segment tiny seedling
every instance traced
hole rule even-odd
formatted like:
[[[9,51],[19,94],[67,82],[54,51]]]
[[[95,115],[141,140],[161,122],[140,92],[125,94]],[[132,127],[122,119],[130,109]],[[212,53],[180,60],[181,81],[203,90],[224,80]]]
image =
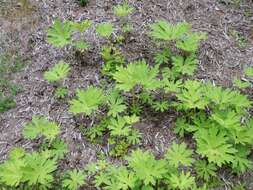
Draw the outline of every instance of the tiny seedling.
[[[89,0],[78,0],[80,5],[82,6],[86,6],[89,2]]]

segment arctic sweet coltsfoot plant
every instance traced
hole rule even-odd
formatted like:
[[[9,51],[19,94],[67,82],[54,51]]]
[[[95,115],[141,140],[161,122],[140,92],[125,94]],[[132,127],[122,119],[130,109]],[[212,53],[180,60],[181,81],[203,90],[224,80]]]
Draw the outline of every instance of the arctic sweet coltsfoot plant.
[[[54,67],[50,69],[51,70],[45,72],[44,75],[45,80],[47,80],[49,82],[54,82],[59,81],[65,78],[66,78],[70,71],[70,67],[69,64],[65,63],[64,61],[60,61],[58,64],[54,65]]]
[[[56,47],[61,48],[65,46],[70,44],[71,42],[71,37],[72,33],[71,24],[69,21],[62,22],[58,19],[56,19],[51,27],[48,29],[47,34],[47,38],[48,42]]]
[[[205,33],[201,32],[191,32],[191,25],[188,23],[184,22],[173,25],[167,22],[167,21],[162,20],[152,24],[151,25],[151,29],[150,36],[154,39],[163,42],[175,41],[175,47],[187,53],[192,54],[196,53],[199,47],[200,40],[204,40],[208,37]]]
[[[100,36],[101,36],[105,38],[109,39],[113,32],[114,28],[113,29],[113,24],[108,22],[109,23],[102,23],[98,25],[97,24],[96,31]]]
[[[156,40],[162,40],[166,41],[175,40],[179,39],[190,30],[191,26],[191,25],[185,22],[173,25],[167,22],[168,21],[161,20],[151,25],[151,29],[152,31],[150,33],[151,37],[155,39]]]
[[[48,29],[47,34],[47,41],[54,46],[58,48],[62,48],[66,46],[71,45],[75,47],[76,49],[82,51],[82,50],[86,50],[90,47],[89,46],[87,42],[82,40],[73,40],[72,37],[74,32],[84,33],[91,25],[93,21],[87,20],[86,20],[79,22],[75,22],[67,20],[66,19],[63,23],[58,19],[56,19],[53,25]]]
[[[105,75],[107,75],[110,77],[112,77],[112,74],[116,72],[117,71],[117,67],[122,66],[123,66],[125,62],[125,58],[124,56],[118,48],[111,46],[103,46],[102,49],[101,53],[100,53],[102,58],[104,62],[102,69],[102,73]]]
[[[0,183],[3,183],[7,188],[34,189],[50,189],[54,180],[53,172],[57,169],[57,163],[56,159],[52,158],[52,156],[46,152],[36,153],[38,152],[31,153],[27,153],[22,149],[18,148],[12,150],[10,154],[9,159],[0,165],[1,170],[0,175]]]
[[[97,110],[100,105],[104,103],[105,98],[103,90],[100,89],[92,86],[89,86],[86,90],[78,89],[77,88],[76,94],[77,98],[71,100],[70,103],[70,107],[69,111],[72,113],[77,114],[83,113],[89,116],[95,111]]]
[[[131,32],[133,29],[133,27],[131,23],[130,23],[128,18],[130,14],[132,14],[135,9],[132,7],[126,2],[122,3],[124,4],[120,4],[113,7],[113,11],[114,15],[118,17],[120,20],[120,22],[121,34],[117,37],[119,42],[125,39],[127,34]]]
[[[153,90],[159,87],[160,83],[157,77],[158,75],[159,70],[158,66],[152,67],[151,67],[147,64],[145,60],[138,60],[140,61],[135,61],[127,65],[127,67],[118,67],[117,72],[113,73],[113,77],[116,82],[116,88],[128,92],[138,85],[139,85],[144,89],[149,90]]]
[[[30,139],[34,139],[41,135],[44,136],[46,140],[50,140],[51,141],[55,139],[59,134],[60,133],[60,129],[59,125],[54,122],[52,122],[48,121],[45,117],[33,116],[32,121],[24,126],[23,134],[25,138]]]
[[[71,171],[71,170],[66,173],[67,174],[65,179],[63,181],[63,187],[67,189],[68,190],[78,190],[81,186],[85,184],[86,175],[83,173],[85,172],[79,171],[75,169]]]
[[[126,158],[128,164],[126,165],[115,166],[111,164],[102,161],[103,165],[102,168],[100,162],[89,165],[88,170],[91,174],[95,175],[93,178],[93,182],[97,188],[107,189],[114,190],[121,190],[150,189],[160,189],[183,190],[201,190],[208,190],[208,185],[204,183],[203,186],[198,186],[196,182],[197,180],[190,171],[189,165],[190,166],[193,160],[191,157],[193,152],[186,148],[186,146],[184,143],[180,144],[173,143],[172,148],[173,150],[168,149],[167,151],[168,153],[165,158],[156,159],[154,155],[148,151],[143,151],[139,149],[134,151],[128,156]],[[215,166],[209,166],[209,170],[205,170],[199,166],[197,167],[201,168],[197,171],[201,173],[201,175],[209,176],[215,175]],[[186,158],[179,161],[176,159],[180,158],[180,153],[176,152],[178,148],[182,151]],[[172,160],[174,160],[172,165]],[[184,168],[183,170],[182,165]]]
[[[127,2],[124,2],[124,3],[113,7],[113,11],[116,16],[121,17],[125,17],[132,13],[134,10],[134,8],[128,5]]]

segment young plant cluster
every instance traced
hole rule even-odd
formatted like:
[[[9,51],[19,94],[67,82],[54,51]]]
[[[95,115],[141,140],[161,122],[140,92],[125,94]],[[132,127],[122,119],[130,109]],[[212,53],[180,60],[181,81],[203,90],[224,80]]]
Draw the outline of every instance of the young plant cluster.
[[[82,119],[83,125],[79,128],[92,143],[99,143],[108,147],[110,156],[117,157],[124,157],[127,164],[116,166],[104,160],[89,164],[83,171],[72,170],[62,175],[57,168],[57,163],[67,151],[65,143],[59,140],[60,127],[56,123],[48,121],[47,118],[35,116],[30,123],[25,126],[23,134],[25,138],[32,139],[41,138],[40,152],[28,153],[21,149],[14,149],[10,154],[9,159],[1,165],[0,182],[7,187],[53,189],[55,182],[58,189],[77,189],[81,186],[92,186],[98,189],[117,190],[163,190],[167,189],[176,190],[205,190],[224,185],[219,178],[219,170],[224,169],[238,175],[243,173],[252,168],[252,161],[249,157],[252,151],[253,139],[253,119],[249,113],[252,103],[246,95],[242,93],[244,88],[252,88],[253,68],[251,67],[245,69],[246,84],[238,79],[236,83],[237,89],[225,88],[201,81],[192,78],[198,66],[197,52],[201,41],[206,39],[206,34],[201,32],[192,32],[190,24],[185,22],[174,24],[162,20],[150,25],[150,32],[147,34],[156,45],[159,50],[154,56],[154,61],[150,64],[144,59],[129,62],[121,52],[120,47],[131,30],[122,30],[114,34],[115,29],[112,23],[104,23],[96,25],[96,31],[99,36],[107,40],[101,50],[101,57],[104,63],[100,71],[106,83],[111,85],[89,86],[84,89],[76,89],[76,96],[69,99],[69,112]],[[173,142],[164,155],[158,159],[150,152],[136,148],[141,142],[141,134],[137,127],[145,112],[151,111],[158,114],[170,110],[177,111],[178,116],[173,132],[177,134],[179,143]],[[77,23],[70,21],[56,21],[48,31],[48,42],[56,47],[74,46],[77,51],[88,49],[87,42],[73,40],[72,35],[76,32],[84,32],[90,27],[92,22],[87,20]],[[63,82],[71,71],[70,65],[61,61],[43,75],[46,81],[58,85],[54,96],[62,98],[68,95],[68,91]],[[113,10],[115,14],[121,21],[122,28],[130,26],[128,19],[134,9],[127,4],[115,6]],[[185,142],[185,137],[193,143],[189,149]],[[129,148],[136,149],[128,156]],[[87,120],[92,121],[89,126]]]

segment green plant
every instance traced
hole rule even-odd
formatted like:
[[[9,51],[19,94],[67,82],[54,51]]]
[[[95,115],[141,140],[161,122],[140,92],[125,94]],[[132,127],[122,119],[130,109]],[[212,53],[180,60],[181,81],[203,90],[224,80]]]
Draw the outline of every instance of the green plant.
[[[209,162],[217,164],[220,168],[223,164],[227,163],[231,163],[235,154],[237,151],[233,146],[233,145],[228,142],[228,137],[226,137],[226,133],[223,132],[214,127],[211,127],[213,128],[203,130],[199,130],[195,135],[196,140],[198,145],[197,150],[197,151],[200,155],[205,156],[207,157]]]
[[[56,47],[61,48],[67,45],[71,44],[71,37],[72,31],[71,33],[72,28],[71,27],[71,23],[68,21],[64,21],[63,23],[58,19],[56,19],[53,24],[52,27],[49,28],[47,32],[47,38],[48,42]]]
[[[85,180],[86,176],[83,172],[75,170],[71,170],[73,171],[69,171],[67,172],[67,176],[63,181],[63,187],[64,187],[69,190],[78,190],[79,188],[80,187],[85,184]]]
[[[215,164],[211,163],[209,163],[205,160],[199,160],[195,162],[195,169],[198,177],[204,179],[206,181],[208,181],[210,178],[215,177],[217,176],[216,172],[217,168]]]
[[[78,0],[81,6],[86,6],[89,2],[89,0]]]
[[[99,161],[99,162],[88,165],[87,170],[90,175],[94,175],[93,182],[97,188],[113,190],[144,189],[159,189],[186,190],[190,189],[199,190],[207,190],[207,186],[205,183],[202,187],[198,187],[196,181],[195,177],[188,171],[183,171],[190,169],[188,163],[183,170],[183,168],[177,164],[173,166],[169,164],[167,159],[159,158],[161,159],[156,159],[153,154],[147,151],[138,150],[133,151],[126,159],[129,164],[117,166],[110,164],[103,160]],[[182,146],[185,150],[185,143],[178,146]],[[174,146],[177,145],[173,142]],[[174,159],[178,158],[177,155]],[[173,154],[168,156],[174,156]],[[170,152],[169,148],[167,151]]]
[[[126,1],[123,3],[113,7],[113,12],[118,18],[119,16],[120,22],[120,29],[121,27],[120,33],[116,38],[116,43],[122,43],[126,38],[129,33],[133,30],[133,26],[130,22],[128,18],[129,15],[133,13],[134,9],[135,8],[131,7]]]
[[[78,50],[80,51],[87,50],[88,50],[90,46],[89,45],[87,42],[83,41],[75,41],[77,42],[73,42],[73,46]]]
[[[239,89],[243,89],[247,88],[251,86],[251,83],[249,81],[245,81],[238,79],[234,79],[233,81],[233,85],[239,88]]]
[[[47,41],[54,46],[58,48],[62,48],[68,45],[73,45],[76,49],[80,51],[87,50],[89,47],[88,43],[86,41],[80,40],[73,40],[72,38],[73,32],[77,31],[81,33],[85,32],[91,25],[93,23],[89,20],[85,20],[81,22],[74,22],[67,20],[63,22],[62,22],[58,19],[57,18],[54,22],[54,24],[48,29],[47,34]]]
[[[134,8],[129,6],[125,1],[123,4],[119,5],[113,7],[113,11],[116,16],[121,17],[125,17],[132,13],[134,10]]]
[[[187,53],[195,53],[197,50],[199,46],[200,41],[206,39],[206,34],[201,32],[192,32],[190,31],[191,27],[191,25],[185,22],[180,23],[173,25],[169,23],[166,21],[160,20],[150,26],[151,30],[150,35],[153,39],[165,42],[168,41],[174,41],[175,43],[176,48],[182,50]]]
[[[156,64],[161,64],[168,63],[168,60],[169,62],[171,56],[171,52],[168,48],[164,48],[163,50],[155,54],[154,59]]]
[[[164,112],[169,109],[169,105],[168,101],[154,101],[153,103],[152,101],[151,107],[156,111]]]
[[[207,106],[208,102],[204,97],[202,86],[200,82],[196,81],[187,80],[184,84],[184,86],[180,93],[176,94],[176,95],[178,99],[181,103],[180,107],[181,107],[184,109],[195,109],[193,108],[203,109]]]
[[[163,160],[155,160],[154,156],[148,152],[144,152],[139,150],[133,151],[131,157],[128,157],[127,160],[129,164],[129,165],[133,170],[134,171],[137,178],[137,179],[142,181],[144,185],[155,185],[157,181],[157,180],[162,179],[165,174],[167,173],[166,166],[166,162]]]
[[[184,34],[188,32],[191,27],[188,23],[185,22],[174,25],[172,25],[166,21],[158,21],[158,22],[151,25],[151,30],[152,30],[150,34],[154,39],[159,40],[166,40],[164,41],[171,40],[176,40],[181,38]]]
[[[244,73],[245,71],[245,75],[249,77],[253,77],[253,67],[249,67],[245,68]]]
[[[116,119],[112,118],[109,123],[108,128],[111,132],[109,133],[113,136],[117,136],[115,137],[121,136],[125,136],[127,137],[130,133],[131,132],[130,125],[131,125],[139,121],[139,118],[134,115],[132,116],[117,117]]]
[[[76,99],[72,99],[70,102],[70,107],[69,111],[72,113],[76,114],[80,113],[84,113],[89,116],[90,115],[91,115],[93,111],[97,110],[100,104],[104,103],[105,97],[102,90],[98,88],[90,86],[85,90],[77,89],[76,93],[77,97]]]
[[[0,165],[1,170],[0,177],[0,181],[8,186],[12,187],[16,187],[27,184],[27,187],[36,188],[34,189],[50,188],[54,179],[52,174],[57,168],[57,164],[56,160],[51,157],[51,155],[45,152],[37,153],[38,152],[31,153],[27,153],[22,149],[14,149],[10,154],[9,159]]]
[[[196,70],[197,68],[198,61],[195,56],[196,55],[192,55],[185,58],[181,56],[173,56],[172,58],[173,66],[172,68],[173,72],[181,74],[186,75],[192,76]]]
[[[53,122],[48,121],[45,117],[33,116],[32,121],[24,126],[23,134],[25,138],[30,139],[34,139],[38,137],[40,135],[44,136],[46,140],[50,140],[51,141],[55,139],[58,135],[60,133],[60,129],[59,125]]]
[[[191,176],[190,172],[185,173],[183,172],[178,175],[174,174],[171,174],[171,175],[168,180],[168,181],[170,185],[173,189],[185,190],[190,189],[194,186],[195,186],[195,178],[192,176]]]
[[[149,67],[145,61],[146,60],[139,60],[141,61],[136,61],[131,63],[126,66],[128,67],[118,67],[118,68],[117,72],[113,74],[113,79],[117,81],[116,87],[121,90],[127,91],[131,91],[135,86],[139,85],[148,90],[153,90],[160,86],[159,79],[158,81],[157,76],[159,71],[157,66],[155,67]]]
[[[22,58],[18,53],[14,55],[8,52],[5,52],[0,54],[0,113],[7,111],[10,109],[14,108],[16,106],[15,97],[22,89],[21,87],[13,82],[12,81],[12,76],[13,74],[19,72],[24,66],[24,62],[23,64]]]
[[[114,28],[113,30],[113,24],[109,23],[101,23],[103,24],[99,24],[96,28],[96,32],[101,36],[107,38],[109,38],[113,32]]]
[[[81,32],[82,33],[84,32],[91,26],[92,22],[91,20],[84,20],[80,22],[70,22],[72,30]]]
[[[10,109],[15,107],[16,105],[15,100],[14,102],[13,98],[4,96],[1,92],[0,95],[0,113],[4,112]]]
[[[231,30],[230,33],[231,37],[233,38],[236,43],[236,45],[240,48],[244,48],[247,44],[247,39],[244,35],[239,32],[235,30]]]
[[[124,112],[127,108],[127,107],[124,103],[124,98],[120,96],[119,92],[117,91],[112,91],[109,95],[107,99],[108,105],[109,107],[108,116],[112,116],[115,117],[119,116],[120,113]]]
[[[185,143],[180,144],[176,144],[174,141],[172,145],[164,157],[168,160],[169,164],[177,168],[178,167],[181,165],[187,166],[191,166],[191,165],[194,161],[194,159],[192,157],[193,151],[188,149],[187,148]]]
[[[53,82],[61,80],[65,78],[68,74],[70,70],[70,68],[69,64],[65,63],[64,61],[60,61],[58,64],[54,65],[54,67],[50,70],[45,72],[44,74],[44,78],[49,82]]]
[[[56,98],[65,98],[68,94],[68,89],[63,87],[59,87],[55,90],[54,95]]]
[[[110,76],[117,71],[117,67],[120,66],[124,65],[125,61],[125,57],[122,54],[117,48],[108,46],[104,46],[102,49],[101,53],[100,53],[104,62],[104,64],[102,68],[102,73],[106,75]]]
[[[176,47],[179,49],[183,50],[187,52],[193,53],[196,52],[199,46],[199,44],[201,40],[205,40],[206,38],[206,34],[204,33],[187,33],[186,35],[176,42]]]

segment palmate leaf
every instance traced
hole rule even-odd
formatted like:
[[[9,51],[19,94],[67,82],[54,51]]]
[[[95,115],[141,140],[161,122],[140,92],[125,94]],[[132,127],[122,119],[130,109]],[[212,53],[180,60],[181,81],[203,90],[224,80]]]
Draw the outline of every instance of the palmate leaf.
[[[169,164],[177,168],[181,165],[186,166],[191,166],[191,165],[194,161],[194,159],[192,157],[193,151],[189,149],[187,149],[187,147],[185,143],[177,144],[174,141],[172,145],[170,148],[167,152],[165,156],[166,160],[168,160]]]
[[[191,128],[191,125],[187,123],[185,118],[178,118],[176,121],[176,126],[173,131],[175,133],[181,137],[184,137],[185,133],[189,132],[189,128]]]
[[[246,145],[251,144],[253,143],[253,135],[252,137],[253,132],[253,128],[243,127],[229,131],[231,135],[230,137],[234,142],[236,144]]]
[[[198,177],[201,178],[202,178],[206,181],[208,181],[211,177],[215,177],[217,176],[216,172],[217,168],[215,164],[211,163],[209,163],[205,160],[200,160],[196,161],[195,165],[195,169]]]
[[[84,50],[86,50],[90,47],[88,43],[84,41],[75,41],[77,42],[73,42],[73,46],[77,49],[81,51]]]
[[[213,85],[209,83],[205,85],[203,90],[205,93],[205,95],[209,102],[212,107],[216,106],[220,109],[225,109],[231,107],[237,109],[235,110],[240,110],[251,107],[252,102],[246,97],[248,96],[244,95],[237,91],[234,91],[230,89],[224,89],[221,87],[217,86],[213,86]]]
[[[47,187],[50,187],[53,180],[54,179],[52,174],[57,168],[57,162],[55,159],[51,159],[44,155],[36,152],[35,153],[29,154],[26,155],[25,160],[27,164],[25,167],[24,169],[23,167],[24,175],[23,180],[29,182],[27,183],[31,186],[38,184],[39,184],[43,185]]]
[[[126,116],[122,117],[118,116],[117,118],[111,118],[111,119],[108,125],[108,129],[110,130],[110,134],[113,136],[129,136],[129,135],[131,131],[131,125],[139,121],[139,118],[134,115],[132,116]]]
[[[253,77],[253,67],[247,67],[247,69],[246,67],[244,71],[246,76],[249,77]]]
[[[58,64],[54,65],[54,67],[44,73],[44,78],[49,82],[53,82],[58,81],[62,79],[66,78],[70,70],[70,68],[69,64],[65,63],[64,61],[60,61]]]
[[[132,13],[134,10],[135,9],[127,4],[129,3],[124,2],[123,4],[119,5],[113,7],[113,11],[116,16],[121,17],[125,17]]]
[[[187,80],[184,85],[184,89],[182,89],[181,93],[179,93],[176,95],[178,99],[180,102],[179,106],[183,108],[184,109],[192,109],[196,108],[201,109],[206,109],[204,108],[208,105],[208,101],[204,98],[202,87],[202,86],[201,82],[197,81]]]
[[[151,30],[150,34],[154,39],[161,40],[173,40],[178,39],[187,32],[188,32],[191,27],[191,25],[185,22],[181,23],[176,24],[178,25],[173,25],[169,23],[166,21],[158,21],[158,22],[151,25]]]
[[[99,174],[94,177],[93,183],[94,183],[96,187],[99,187],[104,184],[109,184],[111,183],[110,179],[111,175],[110,177],[107,173],[101,172]]]
[[[77,22],[70,22],[72,29],[72,30],[76,30],[80,32],[84,32],[91,26],[92,22],[91,20],[83,20],[85,21]]]
[[[100,105],[104,102],[105,98],[104,93],[103,95],[103,90],[100,89],[92,86],[90,86],[85,90],[77,89],[76,94],[77,92],[77,98],[70,101],[70,107],[69,111],[72,113],[76,114],[80,113],[84,113],[89,116],[90,115],[91,115],[93,111],[97,110],[99,106]]]
[[[168,101],[154,101],[151,106],[155,111],[158,111],[163,112],[169,109],[169,105]]]
[[[192,76],[196,70],[197,68],[198,61],[195,56],[196,55],[192,55],[185,58],[181,56],[176,56],[172,57],[173,65],[172,70],[175,72],[180,73],[184,75],[187,75]]]
[[[137,178],[141,181],[143,181],[144,185],[155,185],[157,180],[162,179],[167,172],[168,172],[166,166],[167,165],[165,160],[156,160],[152,154],[148,152],[144,152],[140,150],[137,150],[132,152],[131,156],[127,157],[127,160],[129,164],[129,167],[134,171]]]
[[[223,127],[229,130],[231,129],[235,129],[236,130],[241,128],[241,116],[235,112],[233,111],[229,111],[229,110],[227,111],[218,111],[214,113],[211,115],[211,119],[220,125],[220,127]]]
[[[85,179],[86,177],[83,172],[79,171],[75,169],[76,170],[68,171],[67,174],[67,179],[66,177],[63,181],[63,187],[64,187],[69,190],[78,190],[79,187],[85,184]]]
[[[251,152],[251,151],[248,147],[242,146],[238,146],[236,147],[238,151],[237,153],[236,153],[232,162],[232,167],[235,172],[240,173],[244,173],[247,169],[251,169],[253,167],[253,163],[252,160],[249,160],[248,157]]]
[[[172,80],[168,80],[164,79],[163,81],[164,85],[164,89],[166,93],[179,93],[181,88],[183,85],[183,84],[182,80],[178,80],[174,81]]]
[[[62,159],[64,156],[68,151],[68,145],[63,141],[58,139],[53,142],[51,148],[50,146],[50,151],[51,151],[55,158],[60,159]]]
[[[185,173],[183,172],[178,175],[175,174],[171,174],[170,178],[169,176],[169,185],[174,189],[185,190],[192,189],[193,186],[195,186],[195,178],[191,176],[190,172]]]
[[[141,136],[140,132],[136,129],[132,129],[129,136],[127,136],[127,142],[130,144],[135,145],[140,143],[141,139],[142,136]]]
[[[177,41],[176,46],[178,48],[183,50],[187,52],[196,52],[199,47],[199,45],[200,41],[205,39],[207,38],[205,33],[200,33],[201,32],[197,33],[188,33],[182,38],[180,39],[182,40]]]
[[[113,30],[113,24],[109,23],[101,23],[103,24],[99,24],[96,28],[96,32],[103,37],[109,38],[113,32],[114,28]]]
[[[120,113],[124,112],[127,108],[127,107],[124,103],[124,99],[122,98],[117,90],[113,90],[109,95],[107,99],[109,100],[107,100],[109,107],[108,116],[112,116],[115,117],[119,115]]]
[[[45,117],[35,116],[33,116],[32,121],[24,126],[23,134],[25,138],[30,139],[34,139],[38,137],[39,135],[43,135],[45,138],[46,139],[51,141],[56,138],[59,133],[60,133],[60,129],[59,125],[53,122],[48,121]]]
[[[129,169],[125,168],[127,167],[121,166],[117,168],[110,168],[109,174],[113,175],[111,177],[110,183],[106,185],[104,189],[109,190],[126,190],[133,189],[135,185],[137,179],[136,178],[133,172],[127,170]]]
[[[234,156],[237,151],[233,146],[233,145],[228,143],[228,137],[227,137],[225,132],[221,131],[214,127],[213,127],[209,129],[202,129],[195,133],[194,136],[197,142],[197,153],[208,158],[209,163],[216,163],[220,168],[223,164],[230,163],[234,160]]]
[[[162,51],[155,54],[154,59],[156,64],[163,64],[168,62],[170,58],[171,54],[170,50],[168,48],[164,48]]]
[[[238,79],[234,79],[233,81],[233,85],[238,88],[243,89],[247,88],[251,86],[251,83],[249,81],[245,81]]]
[[[68,21],[62,22],[58,19],[57,18],[54,22],[53,26],[48,29],[47,34],[47,38],[48,42],[56,47],[62,48],[63,47],[71,43],[71,33],[72,35],[71,28],[71,23]]]
[[[148,90],[153,90],[160,86],[160,82],[157,78],[158,73],[159,71],[157,66],[155,67],[149,67],[144,60],[140,60],[142,61],[136,61],[131,63],[126,66],[128,67],[118,67],[118,71],[113,74],[113,78],[117,81],[116,87],[121,90],[128,91],[132,90],[136,85],[139,85]]]
[[[10,155],[9,159],[2,164],[0,166],[0,183],[3,183],[9,186],[16,187],[22,182],[23,174],[24,174],[22,168],[25,167],[26,164],[24,160],[23,159],[24,155],[24,151],[23,149],[15,148],[10,153]]]

